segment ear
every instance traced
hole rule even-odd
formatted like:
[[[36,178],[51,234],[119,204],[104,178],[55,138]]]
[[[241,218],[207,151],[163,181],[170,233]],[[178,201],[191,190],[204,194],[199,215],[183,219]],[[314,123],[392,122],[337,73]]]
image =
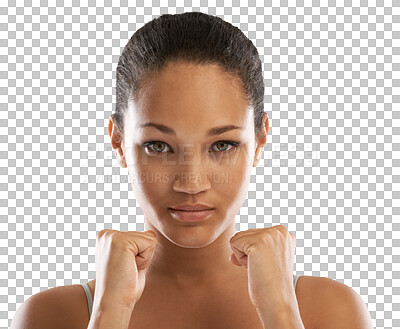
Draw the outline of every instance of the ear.
[[[127,166],[124,151],[123,139],[121,134],[116,124],[115,118],[112,114],[109,118],[108,131],[109,135],[111,139],[111,144],[116,156],[118,162],[121,168],[126,168]]]
[[[263,150],[266,144],[268,131],[269,131],[269,121],[268,116],[266,112],[264,112],[262,119],[261,135],[258,139],[256,135],[256,143],[255,154],[253,163],[253,167],[257,166],[261,158]]]

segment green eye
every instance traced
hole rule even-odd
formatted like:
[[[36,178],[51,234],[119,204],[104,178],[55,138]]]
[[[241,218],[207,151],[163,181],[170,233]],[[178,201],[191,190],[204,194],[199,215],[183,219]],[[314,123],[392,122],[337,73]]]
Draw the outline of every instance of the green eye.
[[[151,150],[157,153],[166,153],[162,151],[166,148],[165,147],[166,143],[159,141],[150,141],[143,144],[143,145],[145,148],[150,147]],[[154,149],[150,146],[153,146],[154,144]]]
[[[230,143],[225,141],[220,141],[214,144],[215,145],[222,145],[223,150],[222,150],[223,152],[228,151],[231,149],[227,149],[225,148],[231,146],[232,149],[235,146]]]
[[[167,143],[166,143],[159,141],[147,141],[149,142],[145,142],[142,146],[145,148],[149,148],[152,151],[156,153],[167,153],[163,151],[170,147]],[[219,141],[215,143],[214,142],[213,146],[222,145],[222,147],[217,147],[218,150],[215,152],[220,153],[226,153],[237,148],[240,143],[239,142],[229,141]],[[226,148],[230,146],[230,148]]]

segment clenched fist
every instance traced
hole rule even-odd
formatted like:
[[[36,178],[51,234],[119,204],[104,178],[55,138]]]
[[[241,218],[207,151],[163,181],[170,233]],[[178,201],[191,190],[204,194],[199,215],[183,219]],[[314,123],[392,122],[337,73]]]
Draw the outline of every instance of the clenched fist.
[[[154,250],[157,243],[156,233],[153,231],[140,232],[134,231],[123,232],[115,230],[105,229],[98,233],[96,241],[96,288],[94,300],[94,308],[99,306],[106,307],[118,305],[122,307],[132,309],[141,296],[145,286],[145,278],[146,270],[153,256]]]

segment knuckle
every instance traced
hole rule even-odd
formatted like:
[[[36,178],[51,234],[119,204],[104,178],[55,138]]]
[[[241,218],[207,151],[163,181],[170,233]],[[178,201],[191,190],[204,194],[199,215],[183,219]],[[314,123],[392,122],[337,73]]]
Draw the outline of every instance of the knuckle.
[[[289,231],[287,230],[286,226],[280,224],[280,225],[277,226],[278,228],[281,232],[285,232],[285,233]]]
[[[271,232],[268,231],[264,231],[262,235],[262,241],[267,242],[265,243],[270,243],[273,239],[273,237],[271,233]]]
[[[97,233],[97,239],[99,239],[104,235],[106,234],[107,230],[108,229],[104,229],[100,231]]]
[[[99,240],[104,241],[101,243],[105,243],[105,241],[106,241],[112,245],[115,245],[116,241],[119,241],[118,235],[119,231],[110,229],[104,229],[100,231],[97,236],[97,240]]]
[[[110,241],[111,246],[112,245],[115,245],[117,243],[121,240],[120,237],[120,232],[118,231],[113,230],[109,232],[108,233],[108,237]]]
[[[275,232],[278,236],[282,238],[282,237],[284,238],[288,237],[289,233],[290,233],[287,228],[283,225],[277,225],[276,228],[277,228]]]
[[[231,237],[229,241],[231,243],[235,241],[233,240],[235,240],[239,237],[239,233],[242,233],[240,232],[236,232],[236,234],[235,234]]]

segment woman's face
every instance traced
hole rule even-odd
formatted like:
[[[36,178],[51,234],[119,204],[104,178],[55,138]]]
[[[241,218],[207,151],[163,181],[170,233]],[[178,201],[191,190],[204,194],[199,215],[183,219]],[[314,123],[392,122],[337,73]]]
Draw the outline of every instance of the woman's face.
[[[249,181],[258,145],[258,151],[264,147],[266,139],[259,145],[255,139],[253,110],[247,107],[246,101],[241,97],[239,81],[220,72],[217,66],[211,65],[204,66],[180,63],[170,63],[163,71],[148,79],[139,99],[130,103],[126,114],[124,137],[118,157],[123,167],[127,166],[133,190],[137,201],[144,212],[147,229],[155,229],[173,243],[183,247],[201,247],[210,244],[230,225],[234,225],[235,218],[247,195]],[[170,208],[183,203],[203,203],[215,208],[211,215],[204,221],[193,223],[184,223],[172,216]],[[214,129],[222,126],[235,126],[239,129]],[[153,126],[148,123],[160,124],[159,129]]]

